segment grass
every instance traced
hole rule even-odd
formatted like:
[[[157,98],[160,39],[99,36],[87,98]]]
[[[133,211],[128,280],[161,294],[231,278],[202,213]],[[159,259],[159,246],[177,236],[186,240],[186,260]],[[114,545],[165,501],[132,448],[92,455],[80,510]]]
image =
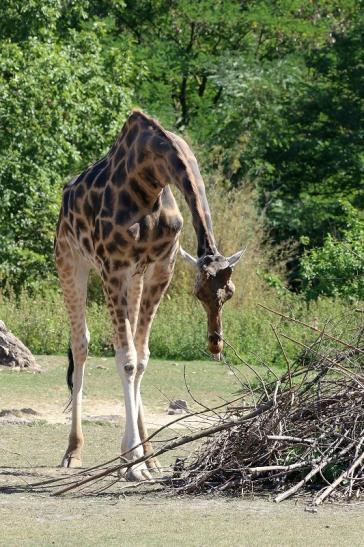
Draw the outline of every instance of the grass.
[[[152,359],[145,374],[142,385],[142,393],[145,403],[150,410],[164,412],[168,406],[170,399],[187,399],[190,405],[193,401],[186,390],[185,377],[194,397],[206,404],[211,405],[218,404],[223,399],[233,398],[239,387],[239,383],[224,364],[213,361],[192,361],[180,362]],[[67,401],[68,397],[65,379],[67,365],[65,357],[57,356],[36,356],[37,361],[42,367],[43,373],[35,374],[24,372],[14,372],[4,369],[0,372],[1,384],[1,404],[3,408],[8,408],[16,399],[22,407],[36,403],[58,405],[61,410]],[[108,358],[90,357],[87,362],[85,370],[85,392],[87,407],[91,409],[93,402],[101,400],[120,401],[122,393],[121,383],[115,367],[114,358]],[[252,379],[253,373],[244,371],[244,375]]]
[[[71,545],[168,546],[253,546],[311,546],[329,547],[347,545],[353,547],[362,545],[363,530],[362,509],[351,509],[325,508],[316,515],[304,513],[302,505],[296,506],[289,504],[278,506],[257,500],[216,500],[210,498],[166,499],[159,496],[138,494],[120,498],[115,497],[59,499],[46,497],[40,500],[38,496],[16,496],[16,503],[12,503],[13,517],[9,518],[9,500],[0,507],[0,526],[1,536],[8,546]]]
[[[10,546],[120,545],[125,546],[202,546],[258,545],[265,546],[350,545],[354,547],[361,545],[364,531],[361,507],[348,508],[325,506],[316,514],[304,513],[304,502],[295,505],[289,502],[278,506],[266,500],[243,498],[215,498],[206,496],[171,498],[150,489],[121,491],[122,483],[102,495],[51,497],[49,491],[29,493],[25,484],[60,475],[61,470],[55,469],[65,448],[69,425],[42,423],[0,425],[0,544]],[[187,379],[195,396],[208,405],[230,397],[239,387],[225,365],[203,361],[180,363],[152,360],[143,382],[143,397],[147,411],[166,418],[167,398],[185,398],[194,407],[186,391],[183,370],[185,366]],[[61,409],[67,398],[65,383],[65,357],[38,356],[43,372],[39,374],[1,370],[0,375],[0,394],[1,408],[21,408],[26,406],[47,412],[55,408]],[[112,358],[90,358],[87,364],[85,410],[91,413],[101,403],[112,405],[121,400],[121,387]],[[84,425],[85,440],[84,466],[92,466],[115,456],[119,449],[120,437],[120,423],[86,421]],[[162,464],[170,465],[176,455],[185,456],[182,452],[166,455]],[[238,367],[238,372],[252,376],[244,367]]]
[[[186,399],[190,410],[201,410],[200,405],[194,401],[201,401],[204,405],[215,406],[237,397],[240,384],[227,366],[220,363],[203,361],[180,362],[151,360],[142,383],[142,394],[147,422],[151,428],[170,421],[174,418],[166,415],[170,400]],[[122,403],[122,389],[113,358],[100,358],[90,357],[86,365],[83,412],[85,441],[84,458],[84,466],[90,466],[113,457],[117,454],[119,449],[124,411]],[[66,361],[65,357],[53,356],[38,356],[37,360],[42,368],[42,373],[38,374],[1,369],[0,376],[1,385],[0,392],[1,409],[12,409],[31,408],[40,414],[40,420],[48,419],[54,422],[64,422],[70,415],[62,413],[69,397],[65,381]],[[15,425],[0,425],[2,433],[1,447],[20,454],[26,454],[34,465],[57,466],[64,452],[70,426],[60,423],[44,424],[44,420],[39,426],[36,421],[32,425],[23,426],[21,437],[13,437]],[[32,456],[28,451],[35,438],[47,438],[47,443],[40,442],[36,443]],[[0,451],[0,466],[6,466],[7,454]],[[250,371],[244,371],[244,376],[254,382],[254,374]],[[104,416],[119,416],[121,418],[111,422]],[[164,464],[171,465],[171,458],[169,454]],[[187,392],[186,381],[192,396]],[[236,369],[237,376],[243,372]]]
[[[245,300],[238,294],[234,300],[226,304],[223,311],[224,336],[244,358],[253,364],[259,364],[261,360],[281,366],[285,366],[281,350],[271,330],[271,323],[282,326],[283,322],[260,308],[257,304],[262,303],[308,322],[323,326],[328,320],[335,321],[335,317],[347,315],[351,308],[343,302],[326,299],[321,299],[307,307],[300,297],[284,293],[279,297],[271,291],[261,293],[255,304]],[[35,354],[51,354],[66,353],[69,339],[69,326],[61,295],[54,292],[46,295],[36,295],[31,297],[24,293],[20,297],[0,298],[0,316],[5,323]],[[154,321],[151,336],[150,345],[152,356],[163,359],[178,360],[186,360],[206,359],[206,339],[207,323],[205,314],[201,306],[192,296],[186,294],[165,297]],[[112,330],[107,312],[103,304],[92,302],[88,308],[88,324],[91,335],[90,350],[91,354],[105,356],[112,355]],[[295,337],[302,330],[299,326],[290,323],[283,325],[288,335]],[[297,347],[285,341],[285,350],[292,359],[297,355]],[[227,355],[230,361],[235,363],[239,362],[234,353],[227,350]]]
[[[125,546],[229,546],[233,545],[250,546],[336,546],[349,545],[353,547],[362,545],[363,530],[362,509],[358,508],[345,509],[328,507],[313,515],[304,512],[302,505],[295,506],[290,503],[279,506],[258,500],[240,500],[212,499],[207,497],[170,499],[152,494],[138,494],[124,496],[105,496],[98,498],[52,498],[48,496],[20,495],[3,496],[0,512],[0,530],[3,543],[9,546],[21,545],[28,546],[50,545],[63,546],[69,545],[82,546],[114,545]]]

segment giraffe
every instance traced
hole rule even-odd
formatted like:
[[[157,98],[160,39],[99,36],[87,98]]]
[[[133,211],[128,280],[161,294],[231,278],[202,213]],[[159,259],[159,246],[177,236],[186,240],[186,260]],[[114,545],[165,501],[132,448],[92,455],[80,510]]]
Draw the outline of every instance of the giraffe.
[[[194,292],[207,312],[208,326],[208,346],[210,351],[218,357],[223,349],[221,314],[221,306],[233,295],[234,287],[231,278],[233,267],[242,255],[242,250],[227,259],[218,252],[213,233],[211,218],[204,185],[195,156],[182,138],[162,128],[158,122],[139,110],[133,110],[109,152],[64,187],[55,243],[55,261],[71,326],[71,333],[67,379],[72,395],[72,421],[67,450],[61,463],[62,467],[78,467],[82,465],[81,452],[84,441],[81,422],[83,378],[90,337],[85,318],[88,276],[91,268],[95,268],[101,278],[106,301],[114,329],[115,358],[123,389],[125,406],[125,430],[121,443],[121,451],[130,462],[152,451],[145,424],[140,385],[149,360],[149,334],[158,305],[172,278],[183,220],[169,185],[174,184],[183,194],[191,212],[198,243],[196,259],[180,248],[181,255],[191,263],[197,272]],[[129,467],[127,480],[140,480],[152,477],[151,472],[158,472],[158,462],[151,457],[147,463]]]

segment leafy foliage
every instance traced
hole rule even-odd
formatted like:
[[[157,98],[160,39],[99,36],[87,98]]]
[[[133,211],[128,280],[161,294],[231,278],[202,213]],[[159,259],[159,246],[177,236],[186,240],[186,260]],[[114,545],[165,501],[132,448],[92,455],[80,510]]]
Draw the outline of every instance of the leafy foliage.
[[[306,294],[309,299],[316,298],[322,295],[333,297],[343,297],[354,300],[358,298],[364,301],[364,222],[353,218],[349,226],[345,231],[341,240],[337,240],[330,233],[326,238],[324,244],[321,248],[315,248],[308,252],[301,261],[302,277]]]
[[[0,281],[8,282],[18,289],[22,286],[29,286],[46,277],[53,268],[52,245],[58,212],[61,183],[107,149],[119,130],[130,107],[131,99],[130,79],[133,65],[125,42],[109,45],[109,34],[112,29],[112,21],[91,22],[78,32],[71,30],[65,42],[59,42],[54,36],[43,40],[30,36],[24,44],[4,39],[0,44],[0,198],[2,205],[0,212]]]

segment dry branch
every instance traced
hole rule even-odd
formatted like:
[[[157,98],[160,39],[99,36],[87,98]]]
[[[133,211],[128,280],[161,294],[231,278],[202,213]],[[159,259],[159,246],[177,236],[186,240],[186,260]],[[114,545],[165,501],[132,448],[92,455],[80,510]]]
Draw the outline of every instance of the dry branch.
[[[258,376],[260,387],[253,392],[258,405],[267,400],[273,401],[272,407],[254,420],[227,431],[223,431],[206,442],[193,462],[181,475],[181,481],[176,485],[177,492],[218,492],[222,491],[259,493],[268,492],[279,502],[301,492],[317,492],[324,484],[325,489],[316,500],[316,505],[334,493],[339,499],[356,498],[360,495],[359,482],[364,479],[362,473],[364,458],[361,448],[364,419],[364,401],[363,350],[357,346],[358,330],[351,332],[356,343],[343,342],[335,332],[330,335],[293,318],[292,321],[319,334],[311,343],[298,340],[271,326],[288,369],[279,380],[268,383]],[[291,363],[282,343],[282,337],[288,340],[304,351],[296,361]],[[350,479],[350,488],[339,488],[344,482]],[[249,393],[247,388],[243,394],[245,400],[249,400]],[[291,318],[278,312],[288,322]],[[229,412],[240,413],[236,407]]]
[[[215,426],[212,426],[192,434],[185,435],[176,440],[167,443],[164,447],[159,450],[150,452],[149,454],[141,457],[132,461],[125,461],[91,477],[78,481],[58,491],[53,495],[60,495],[69,491],[80,487],[88,483],[117,472],[128,470],[131,467],[144,462],[152,458],[155,458],[163,454],[176,448],[222,431],[230,429],[254,418],[272,408],[273,404],[272,400],[267,402],[262,404],[253,411],[240,418],[233,418],[228,421],[225,421]]]
[[[295,318],[288,316],[261,304],[257,304],[262,308],[289,321],[294,322],[312,330],[322,335],[327,338],[336,342],[350,349],[356,350],[358,352],[364,354],[364,350],[352,344],[350,344],[313,326]],[[363,312],[364,310],[356,309],[355,312]]]

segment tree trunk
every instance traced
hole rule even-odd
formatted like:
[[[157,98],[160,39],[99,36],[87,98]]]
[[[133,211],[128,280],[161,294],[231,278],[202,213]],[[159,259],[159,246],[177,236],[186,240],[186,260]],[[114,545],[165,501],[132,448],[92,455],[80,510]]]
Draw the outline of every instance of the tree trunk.
[[[0,366],[7,366],[13,368],[17,367],[21,369],[26,368],[33,371],[40,372],[40,367],[36,362],[34,357],[28,348],[8,330],[3,321],[0,321]]]

